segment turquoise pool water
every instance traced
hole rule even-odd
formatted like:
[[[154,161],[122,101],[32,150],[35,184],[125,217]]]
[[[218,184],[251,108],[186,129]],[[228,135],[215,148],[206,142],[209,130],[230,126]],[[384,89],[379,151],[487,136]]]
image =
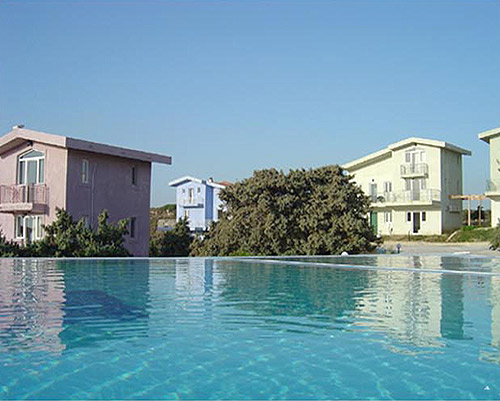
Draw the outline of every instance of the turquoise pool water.
[[[393,399],[500,399],[500,259],[463,256],[424,256],[381,255],[358,257],[243,259],[48,260],[0,260],[0,399]]]

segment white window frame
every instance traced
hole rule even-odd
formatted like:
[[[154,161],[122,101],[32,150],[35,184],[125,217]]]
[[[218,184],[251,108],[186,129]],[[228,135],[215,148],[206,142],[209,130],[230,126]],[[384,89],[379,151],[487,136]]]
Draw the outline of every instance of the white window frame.
[[[18,185],[26,185],[28,180],[28,161],[36,161],[36,174],[35,185],[45,183],[45,153],[35,149],[31,149],[18,156],[17,163],[17,168],[16,181]],[[27,157],[25,156],[32,152],[36,152],[41,153],[41,156]],[[23,165],[22,176],[22,181],[21,178],[21,165]],[[42,170],[41,165],[43,165],[43,174],[41,174]]]
[[[81,182],[84,184],[88,184],[89,182],[89,163],[88,159],[82,159],[81,170]]]
[[[27,219],[33,219],[33,240],[41,240],[44,236],[44,232],[42,224],[43,224],[43,219],[41,215],[28,215],[24,216],[20,215],[15,215],[15,238],[18,240],[25,240],[26,238]],[[19,221],[21,220],[23,225],[22,228],[22,236],[18,236],[19,230]]]
[[[15,238],[18,239],[24,239],[24,216],[20,215],[15,215]],[[19,235],[20,222],[22,222],[22,226],[21,231],[22,231],[21,235]]]

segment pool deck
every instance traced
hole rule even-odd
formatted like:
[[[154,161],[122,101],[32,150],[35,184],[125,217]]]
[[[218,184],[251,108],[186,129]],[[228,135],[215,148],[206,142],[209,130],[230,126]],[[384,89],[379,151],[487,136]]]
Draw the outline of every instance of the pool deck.
[[[462,252],[468,252],[475,255],[481,255],[496,256],[500,257],[500,251],[489,250],[489,242],[450,243],[437,243],[414,241],[385,241],[383,247],[388,250],[395,250],[397,243],[401,244],[401,254],[438,254]]]

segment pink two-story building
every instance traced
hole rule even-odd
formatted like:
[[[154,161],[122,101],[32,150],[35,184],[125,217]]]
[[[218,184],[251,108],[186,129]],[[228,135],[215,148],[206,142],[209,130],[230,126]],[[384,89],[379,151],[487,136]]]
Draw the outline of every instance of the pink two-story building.
[[[0,230],[7,239],[23,242],[28,242],[43,238],[43,226],[55,220],[56,207],[64,208],[71,214],[74,220],[84,219],[89,226],[96,227],[98,215],[106,208],[109,213],[110,221],[129,219],[129,234],[125,240],[125,246],[133,256],[147,256],[149,249],[149,223],[151,168],[153,162],[167,164],[171,164],[171,157],[34,131],[17,126],[11,132],[0,138]]]

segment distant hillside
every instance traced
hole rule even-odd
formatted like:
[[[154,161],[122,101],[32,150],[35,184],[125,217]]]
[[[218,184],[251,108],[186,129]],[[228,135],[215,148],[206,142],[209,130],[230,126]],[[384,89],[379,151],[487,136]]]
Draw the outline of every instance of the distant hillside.
[[[161,207],[151,208],[150,211],[150,235],[152,236],[156,231],[158,224],[158,220],[175,220],[176,216],[176,204],[167,204]]]

